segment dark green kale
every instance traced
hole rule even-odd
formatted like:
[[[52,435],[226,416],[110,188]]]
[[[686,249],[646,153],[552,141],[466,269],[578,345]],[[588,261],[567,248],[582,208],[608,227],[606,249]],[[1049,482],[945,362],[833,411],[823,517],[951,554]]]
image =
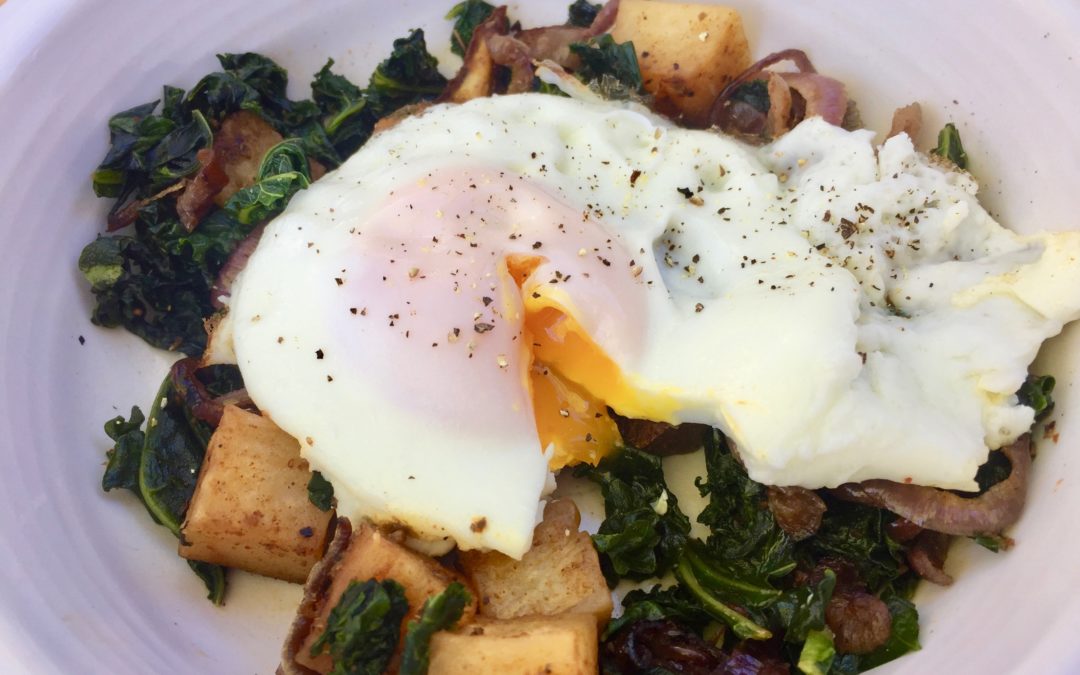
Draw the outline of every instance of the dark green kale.
[[[575,0],[568,8],[568,18],[567,25],[582,27],[590,27],[603,5],[591,3],[586,0]]]
[[[155,397],[146,421],[146,431],[140,430],[144,417],[137,407],[133,408],[129,421],[119,416],[106,423],[105,430],[115,445],[107,454],[107,463],[101,486],[107,491],[119,488],[130,490],[145,507],[155,522],[165,527],[177,537],[193,491],[206,449],[205,443],[191,425],[170,377],[166,377]],[[204,580],[213,603],[222,604],[225,586],[224,569],[215,565],[189,561],[189,565]]]
[[[784,592],[778,600],[768,608],[767,612],[772,618],[772,624],[783,628],[783,640],[792,643],[804,643],[811,631],[820,631],[825,629],[825,610],[833,594],[836,584],[836,576],[832,570],[826,570],[819,581],[815,584],[798,586]]]
[[[310,502],[323,511],[329,511],[333,505],[334,492],[333,485],[318,471],[313,471],[307,487],[308,494]]]
[[[204,116],[181,113],[175,88],[165,87],[166,105],[161,115],[152,114],[158,104],[157,100],[116,114],[109,120],[110,148],[105,158],[91,176],[95,195],[117,199],[110,213],[110,222],[129,200],[147,198],[164,187],[197,170],[199,165],[195,155],[200,148],[208,146],[212,141],[212,133]]]
[[[1053,391],[1055,386],[1055,377],[1048,376],[1029,375],[1016,394],[1020,404],[1032,408],[1035,414],[1035,423],[1045,419],[1054,409]],[[976,477],[980,493],[1005,480],[1011,473],[1011,464],[1002,452],[991,452],[986,461],[979,468]],[[1000,537],[975,537],[977,542],[995,552],[1002,548],[1004,539]]]
[[[137,406],[133,406],[128,421],[121,415],[105,423],[105,432],[114,442],[114,447],[107,451],[107,464],[102,480],[102,488],[106,491],[118,488],[129,490],[139,496],[138,480],[141,457],[145,441],[145,436],[141,428],[146,418]]]
[[[235,392],[245,387],[240,370],[238,366],[227,364],[220,364],[201,367],[197,370],[197,375],[209,394],[214,397],[218,397]]]
[[[119,199],[127,192],[134,181],[132,174],[145,172],[148,161],[147,154],[162,138],[176,126],[172,120],[152,114],[160,101],[155,100],[118,113],[109,119],[108,126],[110,133],[110,148],[104,159],[92,175],[92,183],[96,196]]]
[[[288,79],[286,71],[273,61],[261,55],[250,53],[217,54],[222,71],[210,73],[201,79],[184,97],[183,105],[186,112],[199,111],[209,120],[219,123],[227,115],[240,110],[248,110],[258,113],[269,121],[280,121],[281,113],[290,106],[286,94]]]
[[[297,191],[310,185],[309,157],[333,168],[366,141],[380,118],[408,104],[435,97],[447,84],[437,70],[437,61],[427,52],[422,30],[394,42],[394,52],[376,68],[365,91],[330,70],[332,61],[317,74],[312,84],[314,100],[291,101],[287,95],[287,72],[272,60],[255,53],[217,55],[223,70],[206,75],[189,92],[166,86],[158,111],[158,100],[126,110],[110,119],[110,150],[92,177],[97,195],[115,199],[109,215],[110,231],[134,223],[134,233],[95,240],[84,249],[79,264],[96,298],[91,321],[106,327],[122,326],[154,346],[198,356],[205,349],[206,337],[202,322],[213,313],[209,290],[232,251],[259,224],[279,213]],[[213,146],[213,132],[226,116],[242,110],[258,114],[287,139],[264,157],[257,184],[239,191],[221,208],[214,209],[192,230],[182,225],[175,206],[182,180],[201,169],[197,151]]]
[[[367,102],[361,89],[343,76],[332,72],[333,59],[329,59],[323,67],[315,76],[311,85],[314,100],[319,108],[324,132],[337,153],[343,156],[348,156],[363,144],[370,135],[374,124],[366,113]]]
[[[164,247],[169,253],[198,267],[210,284],[237,245],[260,223],[268,220],[282,211],[296,192],[310,186],[310,168],[302,147],[297,139],[286,139],[269,150],[262,160],[255,184],[236,192],[223,207],[214,211],[190,233],[179,224],[169,203],[142,211],[136,225],[136,232]]]
[[[179,351],[189,355],[200,355],[207,344],[203,321],[214,312],[210,302],[210,286],[229,255],[257,224],[279,213],[298,190],[309,186],[310,176],[306,156],[297,141],[286,140],[271,149],[264,158],[256,184],[237,192],[222,209],[215,210],[192,232],[180,225],[173,201],[168,198],[152,202],[139,210],[134,234],[99,238],[84,248],[79,261],[80,269],[89,282],[96,301],[91,321],[105,327],[123,326],[155,347]]]
[[[692,540],[684,550],[680,562],[680,566],[689,568],[704,587],[722,600],[748,608],[764,608],[774,603],[782,597],[782,592],[773,586],[765,576],[758,573],[754,570],[730,564],[714,555],[707,546],[696,540]]]
[[[607,98],[627,98],[640,94],[642,86],[642,76],[632,42],[616,43],[608,33],[584,43],[575,43],[570,46],[570,50],[581,59],[581,65],[575,72],[578,78],[585,82],[597,86]]]
[[[1018,391],[1017,396],[1021,404],[1032,408],[1035,412],[1035,421],[1040,421],[1048,416],[1054,408],[1054,401],[1052,395],[1056,382],[1054,376],[1040,376],[1030,375]]]
[[[814,560],[826,557],[840,558],[855,566],[860,580],[866,584],[870,592],[876,594],[896,583],[902,583],[901,579],[906,573],[906,564],[901,545],[888,536],[886,526],[897,518],[884,510],[844,501],[826,498],[827,509],[818,532],[813,536],[799,543],[797,548],[800,556]]]
[[[999,451],[991,451],[987,457],[987,461],[980,465],[976,475],[976,481],[978,484],[980,493],[984,492],[995,485],[1007,479],[1010,474],[1012,469],[1011,464],[1005,454]]]
[[[471,602],[471,596],[464,586],[457,582],[452,582],[445,590],[431,597],[425,602],[418,619],[409,622],[407,629],[400,668],[400,675],[424,675],[428,670],[431,638],[436,632],[453,628],[462,615],[465,607]]]
[[[335,150],[341,157],[348,157],[367,141],[379,120],[404,106],[433,99],[446,88],[447,80],[437,71],[438,60],[427,51],[423,30],[414,30],[406,37],[394,41],[392,54],[377,66],[370,79],[366,89],[361,89],[343,77],[332,72],[333,60],[329,61],[316,75],[312,83],[313,98],[322,122],[321,127]]]
[[[767,640],[774,634],[758,620],[741,612],[731,605],[722,601],[717,593],[711,591],[698,577],[698,571],[683,558],[675,569],[675,575],[681,587],[694,597],[706,612],[715,619],[724,623],[731,628],[733,633],[740,639]]]
[[[960,169],[967,169],[968,165],[968,157],[963,147],[959,133],[957,129],[953,123],[947,123],[939,133],[938,138],[938,144],[931,152],[950,161]]]
[[[777,524],[768,506],[766,487],[751,480],[719,431],[706,438],[705,451],[706,476],[698,481],[700,492],[710,500],[698,519],[711,530],[707,541],[683,539],[674,569],[677,586],[628,593],[624,601],[624,614],[610,624],[601,639],[615,648],[627,629],[642,621],[668,620],[695,632],[728,654],[741,649],[744,640],[767,641],[779,648],[784,659],[808,673],[859,672],[918,648],[918,619],[913,607],[904,597],[918,580],[905,565],[902,546],[887,536],[886,526],[896,517],[881,510],[830,499],[818,533],[796,544]],[[887,644],[867,655],[838,654],[826,621],[826,609],[839,583],[832,565],[853,570],[857,577],[846,580],[884,599],[895,622]],[[633,473],[650,475],[650,483],[658,480],[659,466],[650,474],[640,469]]]
[[[371,77],[365,93],[370,111],[376,120],[397,110],[403,106],[435,98],[447,86],[447,80],[437,70],[438,60],[427,51],[423,30],[415,29],[407,37],[394,40],[392,54],[376,68]]]
[[[302,138],[308,153],[321,159],[319,149],[325,144],[323,139],[311,139],[311,122],[318,119],[320,110],[312,101],[292,101],[286,96],[287,72],[271,60],[257,53],[217,55],[223,70],[206,75],[186,94],[174,87],[165,87],[162,111],[155,115],[157,101],[132,108],[110,118],[110,150],[92,176],[96,195],[117,199],[110,213],[110,223],[122,225],[114,220],[119,211],[133,201],[149,199],[161,190],[194,173],[201,167],[195,153],[212,145],[214,128],[228,115],[241,110],[257,113],[284,135]]]
[[[328,140],[319,122],[320,110],[311,100],[290,100],[286,93],[288,81],[287,71],[263,55],[250,53],[219,54],[218,58],[223,70],[208,75],[198,82],[184,99],[185,110],[200,112],[215,123],[219,123],[225,116],[244,109],[258,114],[284,136],[298,138],[309,155],[333,168],[341,159]]]
[[[394,580],[377,581],[373,579],[364,582],[352,581],[330,613],[325,630],[312,646],[311,655],[316,656],[327,651],[333,659],[333,668],[329,675],[381,675],[386,669],[396,649],[400,633],[400,625],[409,609],[404,588]]]
[[[771,107],[771,102],[768,92],[768,85],[767,80],[759,79],[747,82],[737,87],[732,93],[730,98],[731,102],[742,102],[747,104],[762,113],[767,113]]]
[[[94,324],[106,327],[122,326],[155,347],[197,356],[205,350],[206,341],[203,319],[212,313],[208,276],[199,268],[163,250],[144,237],[122,235],[110,237],[100,237],[85,247],[79,258],[79,268],[89,282],[96,302],[91,318]]]
[[[767,494],[764,486],[751,480],[739,461],[731,452],[724,437],[715,430],[705,441],[706,478],[697,480],[701,495],[709,497],[709,503],[697,519],[711,529],[707,544],[717,566],[725,568],[731,576],[750,580],[753,586],[767,587],[767,579],[784,576],[794,569],[793,543],[778,525],[767,505]]]
[[[663,589],[657,585],[648,590],[635,590],[626,594],[622,601],[623,613],[610,621],[601,637],[606,640],[617,633],[624,627],[637,622],[668,619],[701,632],[712,619],[695,597],[678,585]]]
[[[229,199],[219,213],[223,213],[222,218],[234,221],[235,225],[223,227],[209,235],[217,246],[222,238],[230,233],[235,240],[227,245],[230,252],[259,222],[265,222],[282,211],[296,192],[309,187],[311,180],[308,160],[303,148],[296,139],[286,139],[269,150],[262,160],[255,185],[240,190]],[[207,229],[205,221],[193,234]]]
[[[473,33],[477,27],[487,19],[496,8],[483,0],[464,0],[453,7],[444,18],[448,20],[454,20],[451,39],[451,52],[463,57],[471,41]]]
[[[643,579],[664,574],[670,569],[686,542],[690,527],[689,519],[679,509],[676,497],[667,490],[660,460],[656,456],[628,447],[606,457],[595,468],[584,464],[575,470],[575,475],[586,477],[599,485],[604,499],[606,516],[593,539],[600,556],[609,584],[613,586],[619,578]]]
[[[141,458],[139,476],[140,496],[154,520],[178,536],[197,478],[206,449],[191,428],[177,396],[171,377],[166,377],[150,409],[144,447]]]

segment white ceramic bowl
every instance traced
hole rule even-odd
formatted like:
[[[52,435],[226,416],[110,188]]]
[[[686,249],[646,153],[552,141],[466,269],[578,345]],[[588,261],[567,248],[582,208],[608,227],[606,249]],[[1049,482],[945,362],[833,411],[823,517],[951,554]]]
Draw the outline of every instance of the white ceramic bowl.
[[[429,44],[446,45],[449,30],[442,18],[454,0],[263,0],[256,2],[114,0],[104,4],[65,0],[12,0],[0,6],[0,369],[0,599],[0,671],[53,673],[272,673],[282,637],[300,592],[298,587],[235,573],[224,609],[205,602],[200,584],[175,554],[175,539],[150,521],[131,497],[102,494],[99,483],[107,442],[100,425],[136,403],[146,407],[169,359],[128,335],[90,325],[90,297],[75,265],[80,248],[101,229],[107,204],[93,197],[88,176],[107,149],[106,122],[111,113],[157,97],[164,82],[186,87],[216,67],[215,52],[254,50],[269,54],[291,71],[296,96],[329,55],[356,81],[363,81],[397,36],[418,25],[429,29]],[[731,0],[744,13],[755,54],[793,46],[806,48],[820,69],[848,83],[870,127],[886,128],[892,108],[919,99],[928,115],[924,145],[945,119],[958,122],[989,208],[1017,230],[1078,228],[1076,182],[1080,174],[1080,5],[1074,0],[915,3],[857,0],[810,2]],[[882,673],[1080,673],[1080,603],[1075,602],[1080,580],[1080,462],[1077,458],[1080,400],[1076,390],[1080,330],[1074,328],[1044,348],[1038,370],[1058,375],[1057,444],[1042,440],[1027,510],[1014,532],[1017,548],[997,556],[971,546],[956,546],[949,565],[958,582],[946,592],[926,588],[919,594],[924,649],[883,668]],[[510,8],[527,23],[562,20],[568,0],[537,1]]]

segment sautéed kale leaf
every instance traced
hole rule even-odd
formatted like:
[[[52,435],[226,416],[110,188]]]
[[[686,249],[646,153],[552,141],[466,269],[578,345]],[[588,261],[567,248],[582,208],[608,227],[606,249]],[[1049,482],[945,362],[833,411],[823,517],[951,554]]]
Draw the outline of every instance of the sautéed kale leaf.
[[[446,589],[425,601],[418,619],[409,622],[404,643],[400,671],[400,675],[423,675],[427,673],[430,656],[430,639],[436,632],[453,628],[461,617],[465,608],[471,601],[471,595],[461,583],[455,581],[449,584]]]
[[[171,376],[167,376],[156,394],[143,430],[144,417],[139,407],[133,407],[129,420],[119,416],[105,423],[106,434],[114,441],[114,447],[107,452],[107,462],[102,484],[103,490],[124,489],[131,491],[141,502],[155,522],[165,527],[177,537],[193,491],[206,449],[200,433],[191,426],[188,414],[174,387]],[[224,567],[188,560],[189,567],[205,582],[209,599],[216,604],[222,604],[225,587]]]
[[[333,659],[332,675],[379,675],[385,671],[397,646],[401,623],[409,609],[403,586],[392,580],[378,581],[373,579],[365,581],[351,581],[329,615],[325,630],[313,644],[311,650],[312,657],[327,651]]]
[[[671,568],[687,539],[690,526],[689,520],[679,509],[676,497],[667,490],[659,458],[636,449],[626,447],[606,457],[595,467],[583,465],[575,471],[575,475],[586,477],[599,485],[604,499],[606,516],[593,539],[602,561],[610,586],[620,578],[643,579],[664,574]]]

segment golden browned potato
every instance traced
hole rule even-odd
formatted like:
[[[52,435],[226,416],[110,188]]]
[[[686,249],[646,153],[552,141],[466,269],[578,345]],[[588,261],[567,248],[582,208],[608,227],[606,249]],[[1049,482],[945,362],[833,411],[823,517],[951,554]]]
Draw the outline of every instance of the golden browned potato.
[[[663,2],[656,0],[622,0],[611,36],[618,42],[633,41],[641,69],[645,89],[655,97],[658,110],[677,117],[690,126],[705,126],[708,122],[708,112],[715,98],[732,79],[751,65],[749,48],[740,15],[736,10],[718,5]]]
[[[555,500],[546,505],[543,521],[535,529],[532,548],[519,561],[497,552],[462,551],[460,558],[463,569],[474,583],[480,596],[480,614],[486,617],[506,619],[532,615],[553,615],[568,612],[591,614],[600,624],[608,622],[612,609],[611,595],[601,571],[597,554],[588,534],[579,530],[580,516],[572,500]]]
[[[183,557],[237,568],[301,584],[325,551],[332,512],[322,512],[309,501],[307,485],[312,473],[301,456],[298,443],[266,417],[227,405],[218,427],[211,438],[181,533],[179,553]]]
[[[427,598],[442,592],[452,582],[459,581],[471,589],[471,585],[459,575],[443,566],[430,557],[415,552],[392,540],[368,523],[363,523],[358,526],[345,550],[329,572],[329,584],[314,618],[310,623],[310,631],[295,654],[295,662],[320,673],[328,673],[334,664],[326,652],[313,658],[310,653],[311,646],[324,631],[329,614],[351,581],[383,580],[392,579],[403,586],[409,610],[402,622],[402,635],[398,645],[399,652],[403,645],[405,628],[409,621],[417,618]],[[472,593],[474,602],[466,608],[460,622],[467,623],[476,615],[476,594]]]
[[[591,614],[566,614],[552,617],[530,617],[507,620],[482,620],[450,632],[439,632],[432,637],[429,675],[473,675],[481,673],[494,673],[520,675],[588,675],[596,673],[598,668],[597,625]]]
[[[217,162],[229,181],[213,199],[221,207],[239,190],[255,184],[263,157],[268,151],[284,139],[271,125],[258,115],[248,111],[242,110],[225,117],[214,135],[213,149]]]

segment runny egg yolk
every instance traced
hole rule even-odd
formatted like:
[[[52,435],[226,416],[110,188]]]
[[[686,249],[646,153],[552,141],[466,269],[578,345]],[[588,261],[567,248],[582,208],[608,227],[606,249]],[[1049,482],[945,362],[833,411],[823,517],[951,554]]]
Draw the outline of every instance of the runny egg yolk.
[[[524,348],[531,363],[528,381],[541,448],[554,448],[548,464],[552,470],[579,463],[595,464],[623,442],[617,426],[607,410],[609,405],[626,415],[661,421],[671,420],[672,404],[663,397],[647,396],[631,387],[616,364],[588,335],[564,309],[542,294],[522,293],[524,316]],[[546,260],[541,256],[511,255],[506,258],[506,270],[520,292],[532,272]]]

